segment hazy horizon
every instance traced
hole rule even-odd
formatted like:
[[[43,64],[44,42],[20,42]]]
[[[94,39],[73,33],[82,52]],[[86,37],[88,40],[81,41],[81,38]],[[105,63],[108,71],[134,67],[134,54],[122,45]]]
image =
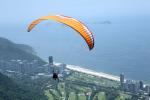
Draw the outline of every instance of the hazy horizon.
[[[41,16],[53,14],[57,14],[75,17],[76,18],[93,18],[98,17],[96,18],[119,17],[135,17],[142,16],[147,17],[145,16],[150,16],[150,10],[149,12],[150,6],[150,1],[148,0],[128,0],[124,1],[116,0],[104,0],[106,1],[100,0],[94,0],[86,2],[88,1],[86,0],[79,0],[81,1],[76,0],[72,1],[68,0],[57,1],[59,0],[52,1],[48,0],[41,1],[33,0],[27,0],[23,1],[15,0],[11,1],[7,0],[1,0],[0,7],[1,7],[0,11],[2,16],[0,16],[0,22],[1,24],[5,23],[9,23],[16,24],[16,23],[29,24],[32,20],[37,18]]]

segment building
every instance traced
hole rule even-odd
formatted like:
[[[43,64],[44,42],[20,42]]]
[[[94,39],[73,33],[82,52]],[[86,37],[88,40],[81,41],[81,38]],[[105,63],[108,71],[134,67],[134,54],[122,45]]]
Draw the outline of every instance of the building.
[[[53,56],[49,56],[49,65],[52,66],[53,64]]]
[[[146,85],[145,87],[145,91],[149,94],[150,94],[150,86]]]
[[[63,74],[63,72],[64,72],[66,68],[66,64],[58,63],[59,64],[54,64],[52,67],[53,70],[57,72],[56,73],[58,72],[59,74]]]
[[[124,90],[130,92],[136,93],[139,92],[140,88],[140,86],[139,82],[138,82],[131,80],[126,80],[126,82],[124,82],[123,87]]]
[[[144,87],[143,81],[139,81],[139,87],[142,91]]]
[[[124,74],[120,74],[120,83],[122,88],[123,88],[124,80]]]

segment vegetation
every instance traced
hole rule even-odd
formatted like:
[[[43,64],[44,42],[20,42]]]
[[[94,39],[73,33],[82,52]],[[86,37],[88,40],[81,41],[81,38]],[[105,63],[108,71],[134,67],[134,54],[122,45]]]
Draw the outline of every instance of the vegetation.
[[[0,53],[1,57],[0,55],[0,60],[10,60],[14,59],[25,60],[30,61],[36,59],[36,60],[40,60],[41,64],[45,63],[42,59],[32,53],[34,52],[33,50],[30,46],[18,44],[16,44],[6,39],[2,38],[0,38]]]
[[[60,79],[62,80],[56,85],[57,84],[53,84],[53,87],[47,88],[46,91],[45,96],[46,94],[49,98],[49,95],[52,96],[53,100],[63,100],[65,97],[65,100],[133,100],[132,95],[128,95],[128,94],[122,92],[119,88],[119,83],[115,81],[110,80],[102,78],[94,77],[90,75],[86,75],[82,73],[72,72],[72,74],[64,79]],[[49,100],[51,100],[50,98]],[[104,83],[106,84],[103,84]],[[48,91],[49,90],[51,91]]]
[[[0,72],[0,100],[47,100],[47,99],[43,93],[43,95],[39,92],[41,91],[36,91],[32,88],[30,88],[24,85],[24,86],[17,84],[16,82],[4,75],[3,76]]]

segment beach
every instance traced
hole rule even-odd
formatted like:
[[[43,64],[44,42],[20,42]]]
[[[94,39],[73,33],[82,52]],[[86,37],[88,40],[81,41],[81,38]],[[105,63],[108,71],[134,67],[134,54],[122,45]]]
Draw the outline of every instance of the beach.
[[[88,69],[78,66],[72,65],[66,65],[66,67],[67,69],[79,72],[91,75],[104,78],[116,81],[120,81],[120,77],[118,76],[113,75],[101,72],[98,72]]]

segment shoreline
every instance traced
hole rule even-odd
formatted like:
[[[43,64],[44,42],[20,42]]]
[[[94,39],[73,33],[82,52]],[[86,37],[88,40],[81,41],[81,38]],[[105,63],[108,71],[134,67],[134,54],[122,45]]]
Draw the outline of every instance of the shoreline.
[[[85,68],[79,66],[71,65],[66,64],[66,67],[67,69],[79,72],[91,75],[99,77],[101,77],[112,80],[116,81],[120,81],[120,77],[118,76],[113,75],[102,72],[99,72]]]

